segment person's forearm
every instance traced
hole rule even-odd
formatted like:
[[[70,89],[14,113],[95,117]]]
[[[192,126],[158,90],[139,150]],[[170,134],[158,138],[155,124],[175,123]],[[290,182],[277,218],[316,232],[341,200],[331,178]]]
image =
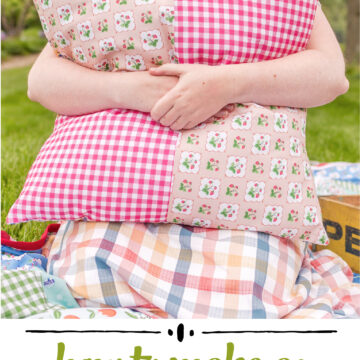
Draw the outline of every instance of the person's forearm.
[[[266,105],[273,105],[297,107],[303,107],[308,108],[323,105],[330,102],[340,95],[347,91],[348,83],[345,77],[343,67],[333,63],[331,59],[327,59],[322,53],[316,50],[307,50],[282,58],[274,60],[256,63],[246,64],[224,65],[226,82],[229,102],[253,102]]]
[[[28,81],[28,95],[31,100],[38,102],[48,109],[60,114],[67,115],[77,115],[94,112],[105,109],[114,108],[123,108],[144,111],[150,111],[151,107],[149,96],[146,97],[146,91],[143,97],[140,92],[141,86],[146,86],[152,78],[146,71],[138,72],[111,72],[111,73],[93,70],[78,65],[70,61],[56,56],[49,45],[42,52],[30,71]]]
[[[306,50],[278,59],[257,63],[222,66],[226,94],[230,102],[254,102],[266,105],[276,105],[308,108],[323,105],[330,102],[347,91],[349,84],[345,76],[345,63],[340,47],[330,25],[320,7],[318,7],[315,18],[311,35]]]

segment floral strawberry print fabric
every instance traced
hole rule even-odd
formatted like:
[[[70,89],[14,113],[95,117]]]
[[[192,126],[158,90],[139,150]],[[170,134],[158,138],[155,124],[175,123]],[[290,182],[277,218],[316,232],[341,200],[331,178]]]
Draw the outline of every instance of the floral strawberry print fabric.
[[[320,208],[315,192],[315,188],[310,166],[306,153],[305,144],[306,110],[281,107],[265,107],[254,104],[239,105],[226,119],[209,123],[204,123],[194,129],[183,131],[175,153],[174,178],[169,207],[168,222],[179,223],[210,228],[251,230],[269,233],[289,239],[304,240],[317,243],[327,243],[327,236],[323,228]]]
[[[305,110],[238,104],[237,108],[223,121],[200,125],[195,129],[179,133],[163,127],[151,119],[150,115],[125,109],[118,111],[111,110],[77,117],[58,116],[54,132],[42,149],[29,174],[23,191],[9,213],[7,221],[13,223],[34,220],[75,220],[84,218],[95,221],[170,222],[206,227],[256,230],[295,240],[300,239],[323,244],[327,242],[305,148]],[[309,38],[317,1],[278,1],[274,4],[258,1],[95,0],[69,2],[65,0],[35,0],[45,33],[52,45],[64,56],[84,66],[105,71],[141,71],[167,62],[221,64],[258,61],[283,56],[303,50]],[[55,173],[52,169],[54,164],[58,164]],[[79,143],[79,139],[86,139],[86,143]],[[294,22],[294,15],[300,21]]]
[[[163,64],[165,62],[178,62],[174,50],[174,34],[173,25],[175,17],[174,2],[170,0],[86,0],[77,1],[59,0],[34,0],[44,32],[51,45],[59,51],[61,55],[84,66],[98,70],[109,71],[134,71],[147,69],[150,65],[154,66]]]

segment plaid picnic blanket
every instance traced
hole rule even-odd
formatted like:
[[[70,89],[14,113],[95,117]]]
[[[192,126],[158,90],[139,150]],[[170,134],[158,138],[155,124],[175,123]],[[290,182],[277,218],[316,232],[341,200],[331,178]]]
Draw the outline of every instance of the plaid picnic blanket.
[[[206,229],[168,224],[73,222],[63,222],[55,239],[49,255],[48,271],[66,281],[74,296],[82,305],[145,308],[170,318],[360,318],[360,286],[352,283],[352,272],[345,262],[335,254],[327,250],[312,253],[305,242],[296,243],[258,232]]]

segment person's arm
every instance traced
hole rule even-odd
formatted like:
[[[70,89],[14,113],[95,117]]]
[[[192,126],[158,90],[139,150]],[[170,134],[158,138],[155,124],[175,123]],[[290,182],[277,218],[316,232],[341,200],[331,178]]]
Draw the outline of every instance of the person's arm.
[[[43,50],[32,67],[28,77],[28,96],[30,100],[38,102],[46,108],[54,112],[65,115],[79,115],[112,108],[122,108],[149,112],[156,102],[178,82],[178,76],[167,76],[153,77],[148,71],[130,72],[104,72],[89,69],[57,56],[48,43]],[[213,115],[212,119],[226,116],[233,108],[233,104],[228,104]]]
[[[229,100],[237,101],[240,97],[244,101],[270,105],[270,104],[308,108],[320,106],[330,102],[347,91],[349,87],[349,83],[345,75],[345,62],[338,42],[322,10],[319,6],[314,21],[313,29],[306,50],[280,59],[251,64],[244,64],[239,72],[235,67],[232,76],[230,67],[228,77],[232,84],[232,90],[229,89]],[[244,78],[247,86],[240,86]]]
[[[66,59],[57,56],[51,46],[47,44],[32,67],[28,77],[28,96],[30,100],[38,102],[46,108],[57,113],[65,115],[77,115],[94,112],[105,109],[116,108],[123,108],[149,112],[156,101],[160,98],[177,83],[178,78],[173,76],[162,76],[157,80],[146,71],[132,72],[106,72],[93,70],[86,68]]]
[[[248,103],[253,102],[264,105],[273,105],[308,108],[323,105],[330,102],[348,90],[349,84],[345,76],[345,66],[342,52],[334,34],[322,10],[318,7],[310,39],[306,50],[278,59],[255,63],[237,64],[215,66],[184,64],[166,64],[150,70],[152,75],[174,75],[179,76],[179,83],[154,105],[151,111],[152,118],[175,130],[192,128],[201,122],[225,103]]]

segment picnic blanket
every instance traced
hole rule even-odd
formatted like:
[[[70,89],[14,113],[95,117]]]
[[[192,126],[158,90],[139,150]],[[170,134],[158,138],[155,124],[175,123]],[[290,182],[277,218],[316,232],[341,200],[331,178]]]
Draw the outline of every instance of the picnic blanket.
[[[171,224],[74,222],[70,221],[61,226],[49,253],[48,272],[64,279],[69,286],[74,297],[84,305],[89,301],[98,306],[157,308],[166,313],[168,318],[360,318],[360,285],[352,283],[353,272],[340,257],[328,250],[313,253],[304,242],[295,243],[282,238],[257,232],[229,230],[204,229]]]
[[[68,308],[75,308],[79,306],[69,291],[66,284],[63,280],[49,274],[45,270],[47,262],[47,258],[40,254],[31,252],[27,253],[4,246],[2,246],[1,265],[1,318],[23,318],[49,311],[57,311]]]

